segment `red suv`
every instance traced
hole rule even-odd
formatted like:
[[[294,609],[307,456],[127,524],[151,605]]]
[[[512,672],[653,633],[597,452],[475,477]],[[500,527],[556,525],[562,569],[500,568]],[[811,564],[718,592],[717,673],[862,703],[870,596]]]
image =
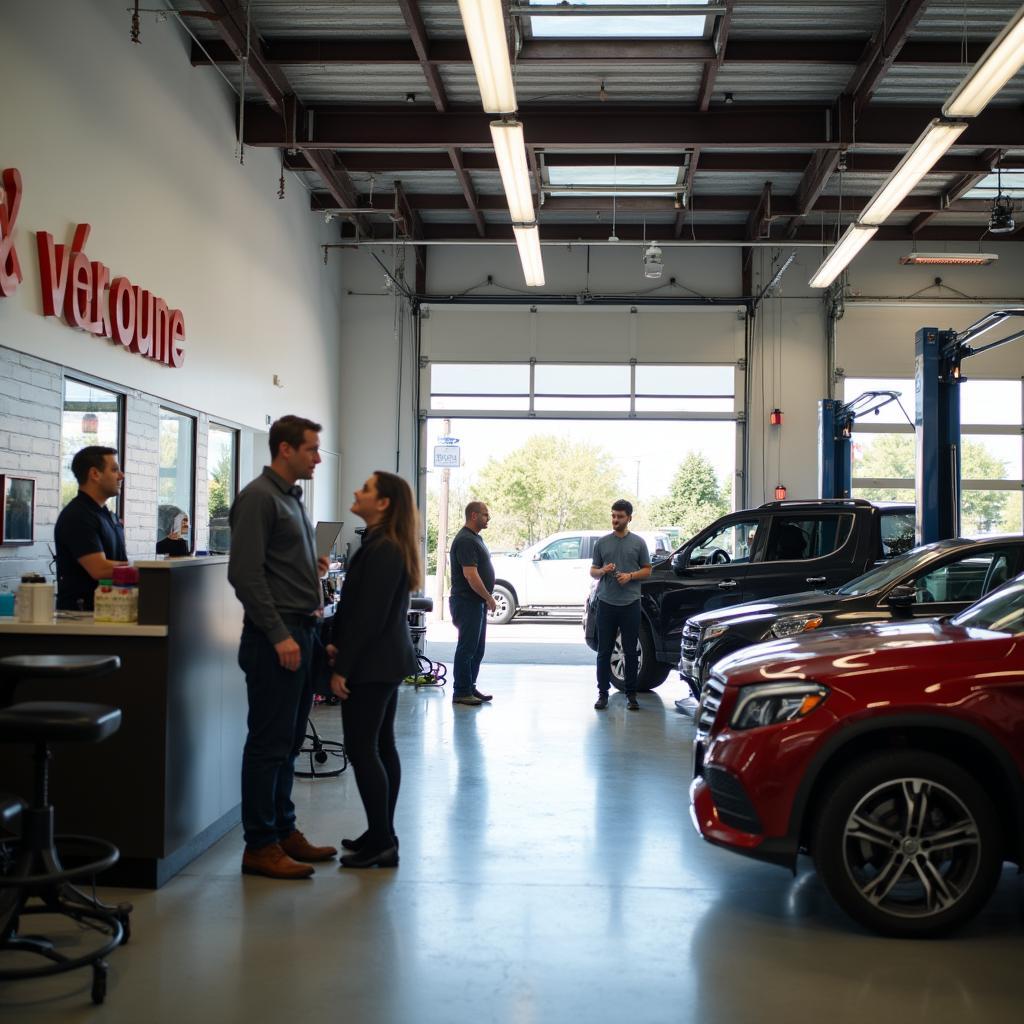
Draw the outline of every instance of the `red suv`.
[[[963,924],[987,902],[1006,860],[1024,865],[1024,574],[952,618],[862,626],[750,647],[716,664],[703,689],[698,714],[690,813],[702,836],[716,845],[795,869],[797,853],[808,852],[831,895],[854,919],[879,932],[900,936],[928,936]]]

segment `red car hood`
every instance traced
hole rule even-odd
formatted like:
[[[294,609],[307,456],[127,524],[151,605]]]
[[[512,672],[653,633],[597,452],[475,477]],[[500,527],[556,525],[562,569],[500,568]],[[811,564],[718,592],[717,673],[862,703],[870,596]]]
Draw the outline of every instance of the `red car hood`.
[[[983,657],[1002,657],[1006,643],[1017,646],[1012,637],[1004,634],[952,626],[947,622],[927,620],[857,626],[757,645],[740,651],[716,664],[715,669],[729,684],[738,685],[781,679],[805,678],[819,680],[841,676],[848,680],[910,669],[921,671],[936,670],[943,674],[967,663],[973,663]]]

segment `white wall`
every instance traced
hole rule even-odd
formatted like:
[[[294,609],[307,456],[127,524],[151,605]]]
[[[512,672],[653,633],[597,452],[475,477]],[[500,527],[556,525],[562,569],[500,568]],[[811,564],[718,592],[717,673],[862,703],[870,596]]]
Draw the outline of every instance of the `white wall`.
[[[338,440],[337,383],[341,372],[338,333],[340,282],[337,267],[324,267],[319,244],[329,240],[327,227],[308,211],[308,193],[289,175],[285,200],[276,199],[279,162],[275,152],[247,149],[243,167],[234,160],[234,95],[214,69],[192,69],[186,35],[173,19],[158,25],[151,15],[144,17],[141,46],[130,43],[128,5],[107,0],[10,0],[4,5],[0,52],[6,98],[0,106],[0,167],[18,167],[24,179],[24,198],[15,233],[25,279],[15,296],[0,301],[0,344],[255,428],[288,411],[307,415],[323,423],[325,447],[336,451]],[[34,231],[47,231],[66,243],[78,222],[92,224],[86,255],[159,295],[184,312],[187,333],[186,364],[176,371],[42,316]],[[281,375],[285,388],[274,387],[273,374]]]

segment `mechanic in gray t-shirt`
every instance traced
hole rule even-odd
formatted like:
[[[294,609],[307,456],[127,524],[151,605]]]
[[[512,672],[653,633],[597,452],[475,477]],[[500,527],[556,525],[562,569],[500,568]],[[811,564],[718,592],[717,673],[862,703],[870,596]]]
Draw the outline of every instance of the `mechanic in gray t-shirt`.
[[[596,616],[598,645],[597,672],[598,698],[594,706],[598,711],[607,708],[609,691],[612,679],[611,661],[616,635],[621,634],[624,657],[624,686],[630,711],[639,709],[636,692],[638,669],[637,645],[639,637],[641,582],[651,574],[650,556],[645,542],[627,529],[634,510],[630,502],[621,499],[612,504],[611,513],[613,532],[599,539],[594,548],[591,576],[599,581],[591,611]]]

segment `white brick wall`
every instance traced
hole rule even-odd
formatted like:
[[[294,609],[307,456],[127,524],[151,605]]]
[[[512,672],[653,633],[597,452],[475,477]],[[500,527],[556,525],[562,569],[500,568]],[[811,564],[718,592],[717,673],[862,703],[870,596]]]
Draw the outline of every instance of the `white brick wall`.
[[[30,477],[36,481],[35,543],[31,545],[0,545],[0,590],[15,590],[22,574],[32,571],[54,579],[51,551],[54,525],[59,509],[60,481],[60,440],[62,397],[62,367],[0,346],[0,473]],[[125,448],[121,460],[126,476],[123,507],[127,552],[130,559],[153,557],[157,532],[157,506],[159,398],[129,390],[126,396]],[[207,477],[209,416],[202,412],[197,415],[194,548],[200,551],[208,547],[208,481]],[[252,445],[243,430],[244,448]]]

